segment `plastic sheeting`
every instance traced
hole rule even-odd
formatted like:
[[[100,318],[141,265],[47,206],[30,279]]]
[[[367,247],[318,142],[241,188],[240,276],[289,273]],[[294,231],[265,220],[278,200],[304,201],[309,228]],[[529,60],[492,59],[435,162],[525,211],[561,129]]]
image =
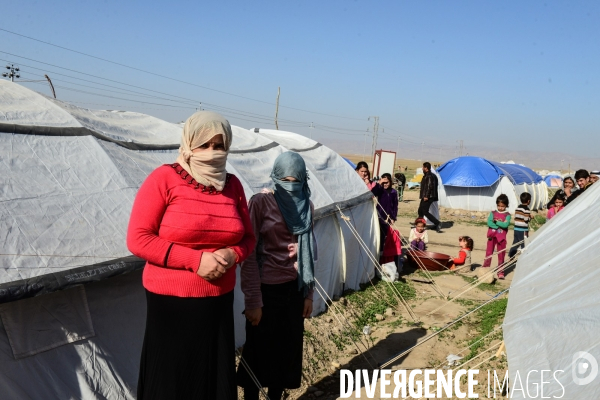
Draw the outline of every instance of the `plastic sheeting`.
[[[506,345],[511,382],[516,382],[518,372],[523,386],[533,394],[544,384],[544,397],[571,399],[600,399],[600,375],[585,385],[586,378],[593,377],[593,370],[600,360],[600,304],[598,290],[600,283],[600,254],[597,250],[600,246],[600,215],[597,211],[600,204],[600,185],[595,184],[576,200],[544,225],[534,236],[518,260],[510,292],[507,311],[503,327]],[[510,398],[526,398],[521,391],[513,391]],[[550,370],[543,377],[538,372],[542,370]],[[555,371],[559,384],[553,377]]]
[[[141,284],[141,271],[136,271],[131,273],[86,285],[85,291],[95,336],[20,359],[15,359],[2,320],[0,320],[0,383],[2,399],[106,399],[135,400],[142,341],[145,327],[146,305],[144,290]],[[44,295],[30,300],[44,302]]]
[[[490,187],[500,179],[503,173],[500,169],[491,162],[480,157],[465,156],[453,159],[448,161],[439,167],[437,171],[441,178],[444,186],[469,187]]]
[[[512,182],[512,183],[516,185],[521,184],[535,184],[539,183],[543,180],[541,176],[536,173],[536,172],[525,166],[517,164],[501,164],[492,162],[495,166],[501,170]]]
[[[488,212],[496,208],[496,198],[503,193],[507,195],[509,199],[509,209],[512,213],[517,205],[517,199],[513,184],[505,177],[503,177],[489,187],[461,187],[440,185],[438,192],[440,206],[449,208],[476,211]]]
[[[529,192],[533,197],[529,208],[536,210],[543,208],[548,201],[547,187],[542,178],[536,173],[527,167],[516,164],[503,164],[490,161],[479,157],[465,156],[448,161],[437,169],[441,184],[438,189],[438,195],[440,199],[440,206],[450,208],[487,212],[496,208],[496,198],[501,194],[507,195],[509,199],[509,211],[512,213],[520,203],[520,193]]]
[[[541,182],[543,178],[527,167],[516,164],[505,164],[493,162],[480,157],[468,156],[454,158],[445,163],[437,169],[443,181],[445,186],[472,187],[487,187],[491,186],[503,176],[507,176],[513,184],[532,184]]]

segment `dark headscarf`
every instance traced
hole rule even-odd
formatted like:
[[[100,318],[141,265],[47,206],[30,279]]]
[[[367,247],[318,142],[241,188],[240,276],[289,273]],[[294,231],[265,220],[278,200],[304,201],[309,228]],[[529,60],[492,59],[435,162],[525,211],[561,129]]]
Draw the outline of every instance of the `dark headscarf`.
[[[280,211],[283,216],[289,231],[298,237],[298,248],[297,257],[299,290],[303,290],[305,297],[309,289],[314,288],[314,260],[312,218],[310,199],[311,193],[308,184],[308,176],[304,160],[299,154],[292,152],[286,152],[279,155],[275,161],[271,175],[274,185],[274,195]],[[294,177],[298,182],[281,181],[286,177]]]

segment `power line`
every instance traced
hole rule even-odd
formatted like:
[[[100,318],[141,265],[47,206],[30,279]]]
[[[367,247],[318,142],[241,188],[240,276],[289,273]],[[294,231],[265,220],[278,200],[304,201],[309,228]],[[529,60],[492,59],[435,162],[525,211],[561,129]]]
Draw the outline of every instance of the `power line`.
[[[185,81],[168,76],[156,73],[110,60],[72,49],[35,38],[1,28],[0,30],[18,36],[31,40],[58,48],[78,54],[116,65],[166,79],[193,86],[207,90],[232,96],[240,98],[265,104],[273,105],[273,103],[236,94],[208,87],[194,83]],[[350,120],[363,120],[359,118],[329,114],[282,105],[281,108],[285,108],[303,112]]]
[[[207,103],[202,105],[208,104],[207,110],[208,109],[222,113],[225,117],[229,118],[233,117],[240,120],[272,126],[274,125],[271,121],[271,117],[263,117],[239,113],[226,108],[218,106],[214,107]],[[137,103],[155,105],[180,109],[194,109],[193,105],[186,107],[182,106],[166,104],[141,101],[137,99],[131,99],[120,97],[112,96],[100,93],[96,93],[80,90],[65,86],[55,86],[64,90],[92,95]],[[282,122],[281,126],[291,127],[295,127],[306,126],[299,122],[288,120],[280,120]],[[314,127],[336,134],[351,135],[361,135],[358,134],[342,132],[338,132],[323,128],[319,125],[314,125]],[[116,105],[100,103],[74,102],[76,103],[93,104],[114,107]],[[343,130],[342,128],[338,128],[339,130]]]
[[[181,100],[170,99],[102,83],[88,80],[79,77],[53,72],[53,74],[70,78],[94,84],[118,89],[119,91],[112,91],[108,89],[99,88],[78,83],[66,81],[65,82],[75,85],[117,94],[138,96],[149,98],[155,98],[160,100],[183,104],[188,107],[177,106],[168,104],[151,102],[113,96],[86,91],[64,86],[56,86],[69,91],[144,104],[156,105],[165,107],[187,109],[197,108],[197,105],[209,106],[215,110],[222,112],[226,112],[251,118],[258,119],[259,121],[235,117],[244,120],[254,122],[265,123],[261,120],[269,121],[270,117],[263,115],[225,107],[214,104],[201,102],[197,100],[158,91],[138,86],[67,68],[7,52],[0,51],[2,53],[21,58],[52,67],[62,69],[94,78],[107,81],[166,96],[174,97]],[[352,129],[336,127],[332,127],[327,125],[313,125],[313,126],[332,133],[347,135],[361,136],[365,132],[361,129]],[[299,127],[308,125],[309,122],[281,119],[282,122],[287,122],[286,126],[294,126]],[[379,117],[375,117],[373,134],[374,144],[376,147],[379,123],[378,124]],[[404,142],[418,145],[421,143],[404,140]],[[27,67],[42,71],[46,70],[31,66]],[[383,132],[382,135],[395,136]],[[362,132],[353,134],[348,132]],[[125,91],[130,93],[124,93],[120,91]],[[360,120],[358,117],[353,119]],[[395,129],[387,128],[392,131]],[[324,115],[330,114],[320,113]]]
[[[98,82],[92,81],[77,77],[52,71],[53,74],[79,80],[97,85],[109,87],[129,92],[131,93],[126,93],[104,89],[73,82],[61,80],[70,84],[120,94],[129,94],[138,95],[144,97],[170,101],[195,107],[199,104],[206,106],[211,106],[215,109],[220,110],[226,110],[232,113],[240,113],[240,115],[268,120],[272,119],[269,116],[253,113],[221,106],[216,104],[208,103],[156,91],[137,86],[92,75],[91,76],[98,79],[105,79],[120,84],[122,84],[168,96],[176,97],[184,100],[175,100],[148,94]],[[278,119],[283,122],[287,122],[287,127],[291,124],[295,124],[299,127],[308,125],[308,122],[285,119]],[[118,97],[83,91],[78,91],[82,93],[129,101],[136,102],[139,100],[119,98]],[[165,106],[173,108],[182,108],[189,109],[192,107],[179,107],[171,105],[138,101],[142,103]],[[334,127],[324,125],[325,127],[345,131],[355,131],[362,132],[358,130]],[[31,66],[27,67],[42,71],[47,70]],[[69,88],[63,86],[66,90],[77,91],[77,89]],[[75,70],[70,70],[76,73],[91,75]],[[48,64],[37,60],[30,59],[31,61]],[[57,69],[62,67],[49,64]]]
[[[196,101],[190,102],[170,99],[128,90],[124,89],[130,92],[137,93],[137,96],[148,98],[154,98],[162,100],[171,101],[182,104],[184,104],[188,107],[183,107],[172,105],[146,102],[135,99],[122,98],[103,94],[80,90],[64,86],[56,86],[67,90],[81,93],[127,101],[143,103],[156,105],[160,105],[172,108],[194,109],[199,104],[210,107],[216,110],[221,111],[225,110],[231,113],[261,119],[270,120],[270,117],[254,113],[251,113],[210,103],[204,103]],[[82,84],[58,79],[54,80],[69,83],[75,85],[93,89],[105,91],[111,93],[130,95],[136,96],[136,94],[124,93],[119,91],[115,91]],[[307,124],[304,122],[285,119],[279,119],[289,126],[294,124],[299,127]],[[100,85],[104,85],[100,83],[91,82]]]
[[[53,74],[79,80],[97,85],[105,86],[133,93],[142,96],[153,97],[162,100],[174,102],[191,106],[190,102],[195,106],[199,104],[211,106],[232,112],[244,113],[251,118],[260,118],[271,119],[267,116],[253,113],[249,113],[239,110],[229,108],[188,98],[146,88],[107,78],[83,72],[53,64],[22,56],[0,50],[1,53],[57,68],[98,79],[146,91],[176,98],[181,100],[168,99],[139,92],[110,85],[56,72],[53,71]],[[348,131],[363,132],[361,129],[352,129],[333,127],[325,125],[319,125],[320,129],[328,130],[332,133],[343,134],[349,134]],[[164,106],[172,108],[182,108],[189,109],[192,107],[179,107],[171,105],[156,103],[139,101],[140,103]],[[282,122],[294,123],[300,126],[307,126],[308,122],[301,121],[285,120],[281,119]],[[138,102],[137,100],[120,98],[112,96],[103,96],[105,97],[119,99],[126,101]],[[100,94],[81,91],[81,93],[101,96]],[[27,67],[42,71],[46,70],[31,66]],[[76,91],[76,89],[70,88],[66,90]],[[106,89],[95,88],[99,90],[109,91]],[[333,130],[339,130],[343,132],[333,132]],[[319,113],[325,116],[329,114]],[[354,119],[363,121],[362,119],[354,118]],[[71,84],[81,85],[73,82]],[[355,134],[356,136],[363,135],[362,134]],[[413,142],[415,145],[421,143]],[[394,130],[389,127],[388,130]],[[374,131],[374,135],[378,133]],[[385,132],[381,134],[387,135]],[[407,143],[412,143],[406,140]]]

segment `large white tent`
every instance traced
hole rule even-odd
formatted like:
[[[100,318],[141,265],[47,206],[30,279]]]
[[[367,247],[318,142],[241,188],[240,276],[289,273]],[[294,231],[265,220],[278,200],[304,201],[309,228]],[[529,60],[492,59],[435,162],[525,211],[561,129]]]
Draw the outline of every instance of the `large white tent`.
[[[529,391],[512,390],[511,398],[534,398],[534,393],[544,387],[544,398],[583,399],[600,399],[600,379],[598,367],[600,355],[600,297],[598,289],[600,282],[600,254],[597,250],[600,246],[600,185],[595,184],[537,231],[518,260],[511,287],[506,316],[503,326],[512,388],[519,378],[522,387]]]
[[[547,187],[542,178],[529,168],[521,165],[496,163],[480,157],[464,156],[450,160],[439,167],[437,171],[441,181],[438,188],[439,202],[441,207],[488,212],[496,208],[496,198],[501,194],[506,194],[509,199],[509,211],[513,212],[520,203],[519,197],[521,193],[526,192],[532,195],[530,207],[533,211],[543,208],[548,200]]]
[[[153,169],[176,159],[181,127],[150,116],[133,112],[90,110],[48,98],[14,83],[0,81],[0,213],[2,259],[0,270],[0,383],[5,398],[91,398],[134,399],[145,318],[145,299],[140,277],[144,262],[132,256],[126,248],[125,235],[132,203],[140,184]],[[316,277],[331,297],[346,289],[356,289],[373,275],[373,266],[341,216],[338,207],[348,216],[372,253],[378,248],[378,223],[371,194],[350,166],[337,154],[319,143],[289,132],[233,127],[233,143],[227,169],[239,177],[248,198],[270,184],[269,173],[275,158],[283,151],[291,150],[300,153],[307,163],[315,208],[315,234],[319,250]],[[244,343],[243,297],[238,281],[235,295],[236,345]],[[322,311],[327,305],[315,294],[315,313]]]

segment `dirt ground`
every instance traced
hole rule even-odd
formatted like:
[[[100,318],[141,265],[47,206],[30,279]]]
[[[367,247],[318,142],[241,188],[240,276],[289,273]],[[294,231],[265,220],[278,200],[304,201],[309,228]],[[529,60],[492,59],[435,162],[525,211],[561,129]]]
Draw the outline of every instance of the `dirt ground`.
[[[448,368],[446,357],[453,353],[465,357],[471,350],[469,346],[480,330],[480,320],[471,316],[445,330],[440,329],[510,286],[514,274],[508,273],[505,280],[498,280],[491,284],[485,284],[468,291],[452,302],[447,302],[470,287],[469,283],[477,275],[485,255],[487,227],[482,219],[446,213],[441,215],[443,232],[430,231],[428,250],[458,256],[458,236],[469,235],[474,239],[475,244],[471,259],[476,269],[472,272],[469,267],[455,274],[447,271],[434,273],[431,277],[407,265],[401,278],[414,290],[414,296],[406,302],[419,321],[414,321],[407,308],[400,304],[386,309],[385,315],[377,315],[377,322],[370,324],[371,334],[360,337],[353,345],[348,339],[343,345],[338,341],[348,338],[346,324],[350,324],[359,312],[345,297],[335,299],[327,312],[307,320],[305,324],[305,352],[303,386],[299,389],[286,391],[287,399],[338,399],[340,392],[340,369],[367,369],[371,371],[388,360],[418,343],[423,343],[387,367],[393,370],[402,369]],[[505,357],[494,358],[488,361],[489,357],[494,355],[502,340],[500,329],[488,337],[481,339],[480,348],[462,368],[478,367],[480,371],[495,370],[503,376],[506,365]],[[407,238],[418,207],[418,190],[405,192],[404,200],[399,206],[399,216],[395,227]],[[488,391],[481,380],[476,392],[483,398]],[[499,318],[495,323],[497,329],[503,321]],[[497,266],[497,259],[493,258],[492,267]],[[487,372],[481,372],[480,378],[487,377]],[[361,398],[367,398],[363,387]],[[512,230],[508,238],[512,243]]]

